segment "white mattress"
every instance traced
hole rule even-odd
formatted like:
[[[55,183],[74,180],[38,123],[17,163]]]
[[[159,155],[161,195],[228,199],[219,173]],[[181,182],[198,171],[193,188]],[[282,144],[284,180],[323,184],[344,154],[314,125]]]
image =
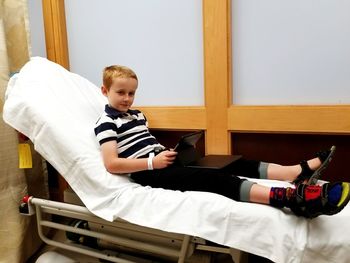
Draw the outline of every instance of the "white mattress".
[[[104,108],[106,100],[100,93],[100,89],[82,77],[67,71],[58,65],[43,58],[35,57],[22,68],[21,72],[10,79],[7,90],[3,116],[6,122],[29,137],[33,142],[37,151],[54,166],[70,185],[91,212],[111,222],[119,217],[130,222],[171,232],[182,233],[201,237],[214,242],[266,257],[275,262],[350,262],[350,223],[350,207],[348,206],[339,214],[331,217],[323,216],[310,220],[293,216],[289,210],[280,210],[264,205],[236,202],[218,195],[204,192],[184,192],[144,187],[129,181],[128,176],[108,174],[103,165],[98,145],[93,132],[94,124]],[[278,185],[285,184],[280,182],[261,181],[261,183]]]

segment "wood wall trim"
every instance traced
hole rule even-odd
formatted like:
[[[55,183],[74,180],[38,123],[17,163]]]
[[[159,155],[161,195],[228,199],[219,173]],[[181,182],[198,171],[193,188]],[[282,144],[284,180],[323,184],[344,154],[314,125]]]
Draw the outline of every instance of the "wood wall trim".
[[[199,129],[206,130],[207,126],[206,121],[206,111],[205,107],[190,107],[187,106],[183,107],[136,107],[144,113],[148,121],[151,128],[158,129],[186,130],[194,130]]]
[[[306,106],[231,106],[228,111],[228,127],[229,131],[246,132],[288,133],[340,134],[350,134],[350,105],[308,105]]]
[[[42,0],[42,4],[44,20],[45,36],[47,58],[52,61],[59,64],[69,70],[69,62],[68,47],[66,25],[65,11],[64,0]]]
[[[229,1],[203,0],[203,7],[204,63],[205,100],[207,129],[206,134],[206,154],[226,154],[230,153],[230,138],[227,127],[227,109],[229,105],[230,97],[229,64],[229,59],[230,55],[229,48],[229,33],[230,29],[229,20]]]

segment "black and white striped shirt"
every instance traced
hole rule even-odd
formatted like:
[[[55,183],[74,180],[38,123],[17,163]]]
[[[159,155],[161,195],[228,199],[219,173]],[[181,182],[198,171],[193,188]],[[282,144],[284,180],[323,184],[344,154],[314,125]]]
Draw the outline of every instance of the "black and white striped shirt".
[[[114,140],[117,142],[117,149],[118,157],[129,158],[136,158],[144,156],[158,148],[164,149],[165,147],[158,143],[154,136],[151,135],[148,128],[148,123],[143,113],[138,110],[129,110],[125,113],[120,112],[106,104],[105,111],[96,123],[94,131],[97,138],[100,144],[101,145],[106,142]]]

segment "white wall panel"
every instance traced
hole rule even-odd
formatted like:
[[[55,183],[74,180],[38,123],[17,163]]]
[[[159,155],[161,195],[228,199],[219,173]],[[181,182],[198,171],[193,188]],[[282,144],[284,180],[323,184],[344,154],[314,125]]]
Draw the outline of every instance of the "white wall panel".
[[[130,0],[126,1],[120,0],[65,0],[69,54],[71,71],[75,72],[85,77],[97,85],[101,86],[101,72],[106,65],[119,64],[128,66],[135,70],[139,78],[139,87],[136,98],[135,104],[144,106],[157,105],[188,105],[195,106],[204,104],[203,63],[202,0]]]
[[[350,104],[350,1],[342,0],[233,0],[232,4],[233,56],[233,103],[242,105],[253,104],[263,105],[274,104]]]
[[[42,8],[42,1],[36,0],[28,0],[29,25],[30,29],[31,49],[31,56],[37,56],[46,57],[45,33],[44,28],[44,24]]]

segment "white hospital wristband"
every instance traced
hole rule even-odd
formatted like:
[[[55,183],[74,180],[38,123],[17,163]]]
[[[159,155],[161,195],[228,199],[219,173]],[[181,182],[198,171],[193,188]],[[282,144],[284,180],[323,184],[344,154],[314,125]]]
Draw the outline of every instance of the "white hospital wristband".
[[[150,153],[147,161],[148,166],[148,170],[153,170],[153,163],[154,153]]]

